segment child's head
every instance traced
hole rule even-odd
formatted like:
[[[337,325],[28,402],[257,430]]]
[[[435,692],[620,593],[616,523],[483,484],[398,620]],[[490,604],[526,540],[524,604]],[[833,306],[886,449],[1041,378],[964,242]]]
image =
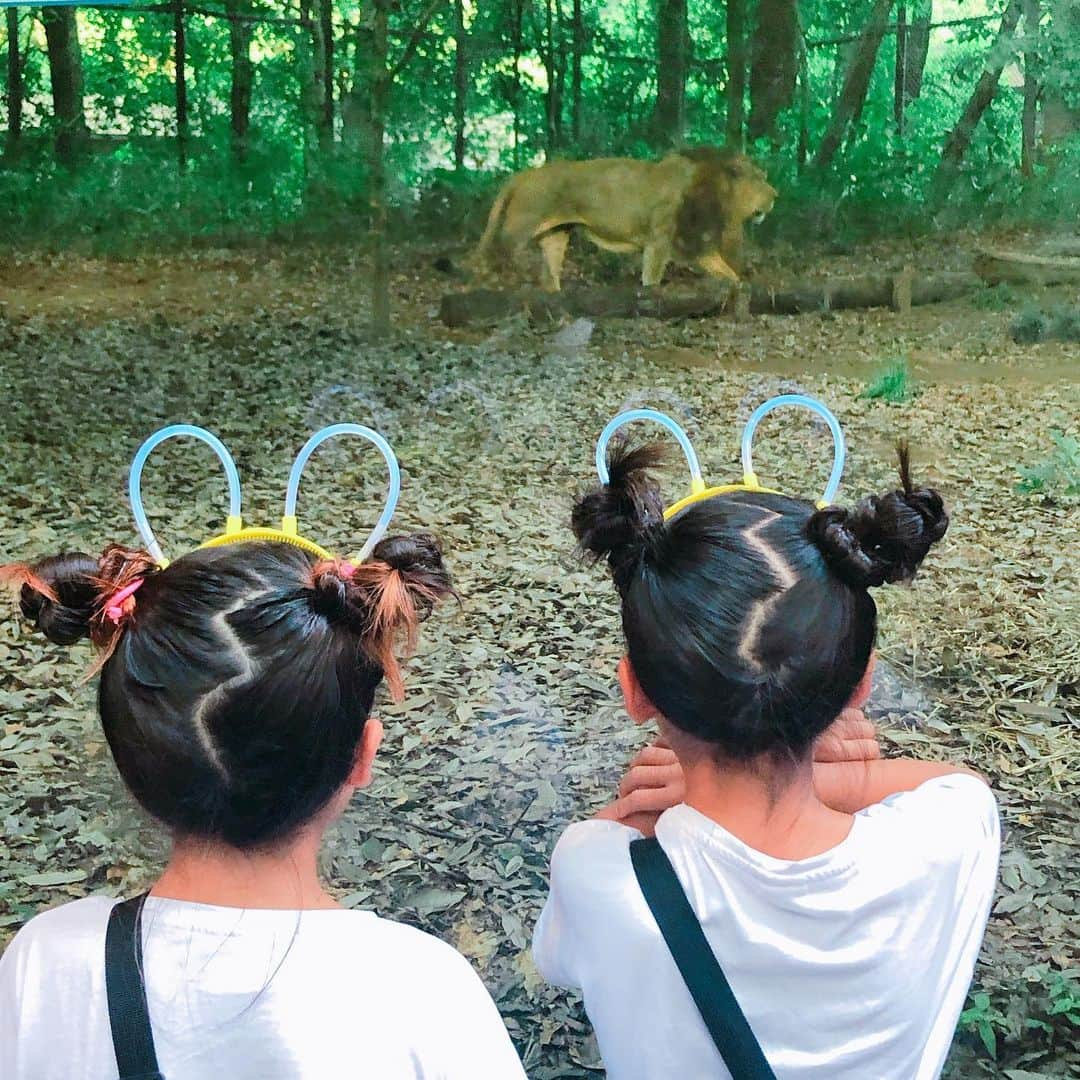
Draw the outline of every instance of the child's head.
[[[327,808],[353,775],[377,685],[385,677],[396,695],[402,687],[393,643],[403,635],[411,647],[418,623],[451,588],[435,538],[418,534],[381,540],[369,560],[359,565],[322,561],[287,543],[251,542],[200,548],[159,570],[148,554],[112,546],[99,558],[79,553],[53,557],[19,570],[21,611],[52,641],[67,645],[89,636],[103,652],[98,701],[104,731],[123,779],[142,806],[178,837],[210,840],[241,849],[265,847],[294,834]],[[107,614],[105,606],[129,585],[140,581],[137,591]]]
[[[608,560],[620,597],[629,661],[638,685],[661,716],[677,730],[711,745],[724,758],[744,762],[762,755],[800,759],[849,702],[867,670],[876,634],[876,608],[868,588],[911,578],[932,544],[943,536],[949,519],[936,491],[911,487],[906,449],[901,448],[901,490],[863,500],[853,511],[834,507],[818,510],[809,502],[759,491],[737,491],[694,502],[665,522],[660,490],[648,471],[661,460],[661,446],[608,450],[609,483],[579,498],[573,510],[572,527],[583,549]]]

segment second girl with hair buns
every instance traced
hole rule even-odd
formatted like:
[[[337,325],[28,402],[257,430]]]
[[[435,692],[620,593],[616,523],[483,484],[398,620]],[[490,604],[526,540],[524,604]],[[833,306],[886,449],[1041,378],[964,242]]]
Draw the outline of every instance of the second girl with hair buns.
[[[881,760],[873,730],[859,711],[869,695],[878,614],[869,589],[910,579],[949,523],[941,496],[912,482],[906,450],[900,452],[900,487],[846,509],[764,491],[748,466],[745,484],[707,491],[695,472],[695,493],[668,509],[651,472],[662,456],[659,446],[600,446],[601,486],[583,495],[573,509],[573,530],[583,550],[608,564],[619,596],[626,653],[617,671],[628,713],[637,723],[656,722],[661,737],[636,758],[614,804],[564,832],[552,856],[550,893],[535,932],[534,957],[548,981],[582,991],[610,1080],[654,1080],[659,1077],[807,1080],[929,1080],[940,1073],[968,988],[995,886],[1000,834],[995,803],[987,784],[969,770],[932,761]]]

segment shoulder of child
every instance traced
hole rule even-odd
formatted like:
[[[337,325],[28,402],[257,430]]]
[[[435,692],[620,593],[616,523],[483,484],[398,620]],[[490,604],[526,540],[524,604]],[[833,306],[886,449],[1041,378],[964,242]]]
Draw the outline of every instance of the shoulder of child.
[[[997,847],[1000,842],[1000,825],[997,803],[991,788],[980,778],[972,774],[958,772],[928,780],[913,790],[897,793],[862,812],[870,820],[891,819],[906,831],[917,829],[925,838],[925,849],[928,854],[936,850],[947,853],[959,847],[964,850],[983,845]]]
[[[586,892],[607,894],[622,888],[628,876],[633,873],[629,855],[629,844],[643,835],[639,831],[615,821],[599,819],[592,819],[570,825],[562,834],[554,850],[551,861],[551,889],[564,897],[581,895]]]
[[[117,901],[113,898],[93,896],[69,902],[39,913],[29,920],[16,934],[0,958],[0,968],[22,967],[26,963],[55,951],[75,962],[85,952],[97,956],[102,948],[110,912]]]
[[[392,961],[380,967],[385,972],[391,970],[410,988],[410,1007],[416,1015],[425,1014],[429,1027],[426,1040],[433,1061],[438,1063],[439,1075],[447,1077],[468,1077],[472,1080],[525,1080],[521,1064],[495,1003],[479,975],[467,958],[450,945],[427,933],[408,925],[380,918],[376,923]]]

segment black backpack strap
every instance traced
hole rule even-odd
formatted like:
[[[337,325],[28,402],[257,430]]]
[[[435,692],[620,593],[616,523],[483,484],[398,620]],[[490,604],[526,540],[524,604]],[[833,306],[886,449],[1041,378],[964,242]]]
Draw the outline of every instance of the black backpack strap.
[[[164,1080],[158,1066],[149,1016],[143,972],[141,916],[146,894],[119,903],[113,907],[108,922],[105,947],[106,986],[110,1024],[120,1080]]]
[[[633,840],[630,844],[630,856],[637,880],[680,973],[733,1080],[776,1080],[708,942],[666,854],[655,838]]]

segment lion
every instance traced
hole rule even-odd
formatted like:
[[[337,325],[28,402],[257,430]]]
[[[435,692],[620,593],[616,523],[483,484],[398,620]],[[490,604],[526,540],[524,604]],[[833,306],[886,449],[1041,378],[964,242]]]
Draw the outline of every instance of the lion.
[[[659,284],[670,261],[696,265],[711,276],[740,281],[743,229],[746,221],[760,222],[773,207],[778,192],[768,183],[765,173],[744,154],[728,148],[698,147],[675,151],[657,162],[615,157],[585,161],[557,161],[515,174],[502,187],[490,211],[485,231],[471,259],[475,269],[492,271],[502,256],[516,257],[530,242],[537,242],[543,257],[541,285],[549,291],[560,291],[562,270],[571,231],[579,227],[598,248],[621,253],[642,253],[641,281],[646,287]]]

